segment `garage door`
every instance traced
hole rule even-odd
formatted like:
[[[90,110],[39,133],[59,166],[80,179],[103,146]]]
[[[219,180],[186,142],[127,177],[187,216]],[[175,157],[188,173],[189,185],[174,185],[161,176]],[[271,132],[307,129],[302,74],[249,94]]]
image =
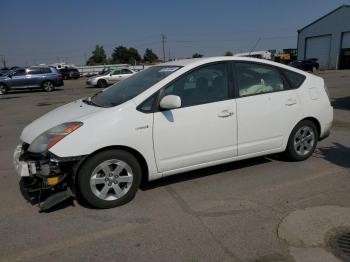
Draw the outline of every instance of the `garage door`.
[[[331,43],[331,35],[326,35],[328,36],[323,36],[307,38],[306,41],[306,46],[305,59],[313,58],[317,58],[319,63],[321,67],[328,68],[329,64],[330,49]]]
[[[350,69],[350,32],[344,32],[342,35],[342,45],[340,55],[339,65],[339,69]]]
[[[347,33],[343,33],[342,42],[342,49],[345,48],[350,48],[350,32],[345,32]]]

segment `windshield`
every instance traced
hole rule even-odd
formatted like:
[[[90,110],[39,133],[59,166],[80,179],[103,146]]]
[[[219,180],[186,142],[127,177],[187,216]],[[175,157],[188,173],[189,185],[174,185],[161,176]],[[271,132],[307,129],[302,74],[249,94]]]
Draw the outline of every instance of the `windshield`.
[[[155,84],[171,74],[180,68],[179,66],[154,66],[137,73],[126,79],[117,83],[101,92],[94,95],[91,99],[92,103],[99,106],[106,107],[111,107],[119,105],[131,99],[140,94]]]
[[[106,75],[110,73],[112,71],[110,69],[106,69],[104,72],[104,70],[98,74],[102,75]]]

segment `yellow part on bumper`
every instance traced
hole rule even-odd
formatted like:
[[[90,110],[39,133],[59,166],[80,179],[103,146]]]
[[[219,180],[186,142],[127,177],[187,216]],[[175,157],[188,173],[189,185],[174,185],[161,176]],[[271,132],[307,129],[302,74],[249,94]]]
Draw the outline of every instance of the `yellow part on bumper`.
[[[49,177],[51,178],[47,178],[47,184],[51,186],[53,186],[59,183],[59,177]]]

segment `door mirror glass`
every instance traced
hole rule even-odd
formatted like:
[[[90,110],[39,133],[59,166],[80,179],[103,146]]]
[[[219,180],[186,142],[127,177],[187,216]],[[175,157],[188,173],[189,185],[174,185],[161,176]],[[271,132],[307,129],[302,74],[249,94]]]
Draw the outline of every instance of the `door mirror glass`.
[[[173,95],[166,95],[168,96],[163,97],[160,102],[160,106],[162,109],[166,109],[168,110],[178,108],[182,107],[181,106],[181,98],[179,96]]]

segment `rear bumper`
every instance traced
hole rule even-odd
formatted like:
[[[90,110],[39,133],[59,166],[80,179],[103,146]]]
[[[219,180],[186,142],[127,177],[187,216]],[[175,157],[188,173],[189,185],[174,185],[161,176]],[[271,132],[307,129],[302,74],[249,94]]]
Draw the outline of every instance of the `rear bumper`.
[[[57,87],[64,86],[64,82],[63,79],[57,79],[55,82],[55,86]]]
[[[325,139],[330,136],[332,123],[331,121],[330,123],[326,124],[323,129],[323,132],[320,134],[319,141],[321,141]]]

